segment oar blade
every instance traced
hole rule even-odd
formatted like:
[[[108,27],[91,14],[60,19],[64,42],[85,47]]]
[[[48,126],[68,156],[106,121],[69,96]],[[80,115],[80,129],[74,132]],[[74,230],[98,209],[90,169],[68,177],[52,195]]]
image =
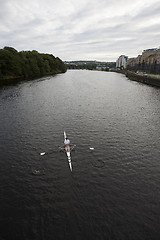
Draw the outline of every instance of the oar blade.
[[[45,155],[45,152],[43,152],[39,154],[42,156]]]

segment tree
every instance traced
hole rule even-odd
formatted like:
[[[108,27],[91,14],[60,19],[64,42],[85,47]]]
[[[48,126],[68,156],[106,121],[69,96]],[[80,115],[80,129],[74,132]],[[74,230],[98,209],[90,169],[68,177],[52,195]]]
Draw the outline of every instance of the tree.
[[[15,49],[11,47],[4,47],[4,49],[0,49],[0,79],[12,79],[16,78],[27,79],[32,78],[59,73],[66,72],[66,67],[64,63],[63,63],[61,59],[57,58],[50,54],[45,54],[39,53],[35,50],[31,51],[23,51],[19,52]]]

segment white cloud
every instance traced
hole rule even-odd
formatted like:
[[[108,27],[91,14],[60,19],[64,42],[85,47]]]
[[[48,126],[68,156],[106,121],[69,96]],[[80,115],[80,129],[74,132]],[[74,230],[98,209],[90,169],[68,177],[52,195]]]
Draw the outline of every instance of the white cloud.
[[[109,61],[115,61],[120,54],[125,54],[131,57],[136,56],[141,53],[143,49],[155,47],[159,47],[160,31],[160,17],[159,19],[160,5],[159,0],[127,0],[77,0],[27,0],[0,0],[0,49],[7,45],[14,47],[18,50],[30,50],[35,49],[41,52],[51,53],[59,57],[63,60],[90,59]]]

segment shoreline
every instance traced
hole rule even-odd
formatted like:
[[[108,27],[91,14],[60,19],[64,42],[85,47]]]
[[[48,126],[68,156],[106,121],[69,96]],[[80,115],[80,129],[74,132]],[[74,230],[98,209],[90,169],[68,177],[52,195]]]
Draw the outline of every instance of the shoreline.
[[[160,87],[160,76],[155,77],[157,76],[156,75],[154,76],[155,75],[152,76],[151,74],[141,75],[138,74],[133,72],[127,71],[125,74],[130,80],[139,82],[149,85],[153,86]]]
[[[129,71],[130,70],[112,70],[115,72],[124,74],[129,80],[134,81],[135,81],[145,84],[156,87],[160,87],[160,75],[156,75],[146,74],[144,75]]]
[[[44,75],[36,76],[32,78],[25,78],[21,76],[22,77],[10,77],[2,79],[0,79],[0,88],[4,86],[12,85],[16,85],[18,83],[28,81],[36,80],[36,79],[45,77],[52,76],[59,74],[62,74],[66,72],[58,72],[56,73],[48,74]]]

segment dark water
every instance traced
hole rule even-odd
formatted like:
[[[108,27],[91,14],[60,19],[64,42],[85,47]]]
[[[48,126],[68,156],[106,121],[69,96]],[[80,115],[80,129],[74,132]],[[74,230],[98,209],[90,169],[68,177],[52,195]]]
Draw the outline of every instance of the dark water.
[[[69,71],[65,74],[49,77],[0,89],[0,200],[0,239],[7,240],[52,240],[67,239],[80,240],[91,239],[102,240],[106,239],[113,240],[160,240],[160,96],[159,89],[130,81],[123,75],[114,73],[87,71]],[[63,132],[65,128],[72,143],[77,145],[76,150],[72,155],[73,174],[70,172],[65,153],[58,151],[58,146],[63,145]],[[40,157],[40,153],[46,151],[46,155]],[[89,147],[95,147],[94,151],[89,150]]]

